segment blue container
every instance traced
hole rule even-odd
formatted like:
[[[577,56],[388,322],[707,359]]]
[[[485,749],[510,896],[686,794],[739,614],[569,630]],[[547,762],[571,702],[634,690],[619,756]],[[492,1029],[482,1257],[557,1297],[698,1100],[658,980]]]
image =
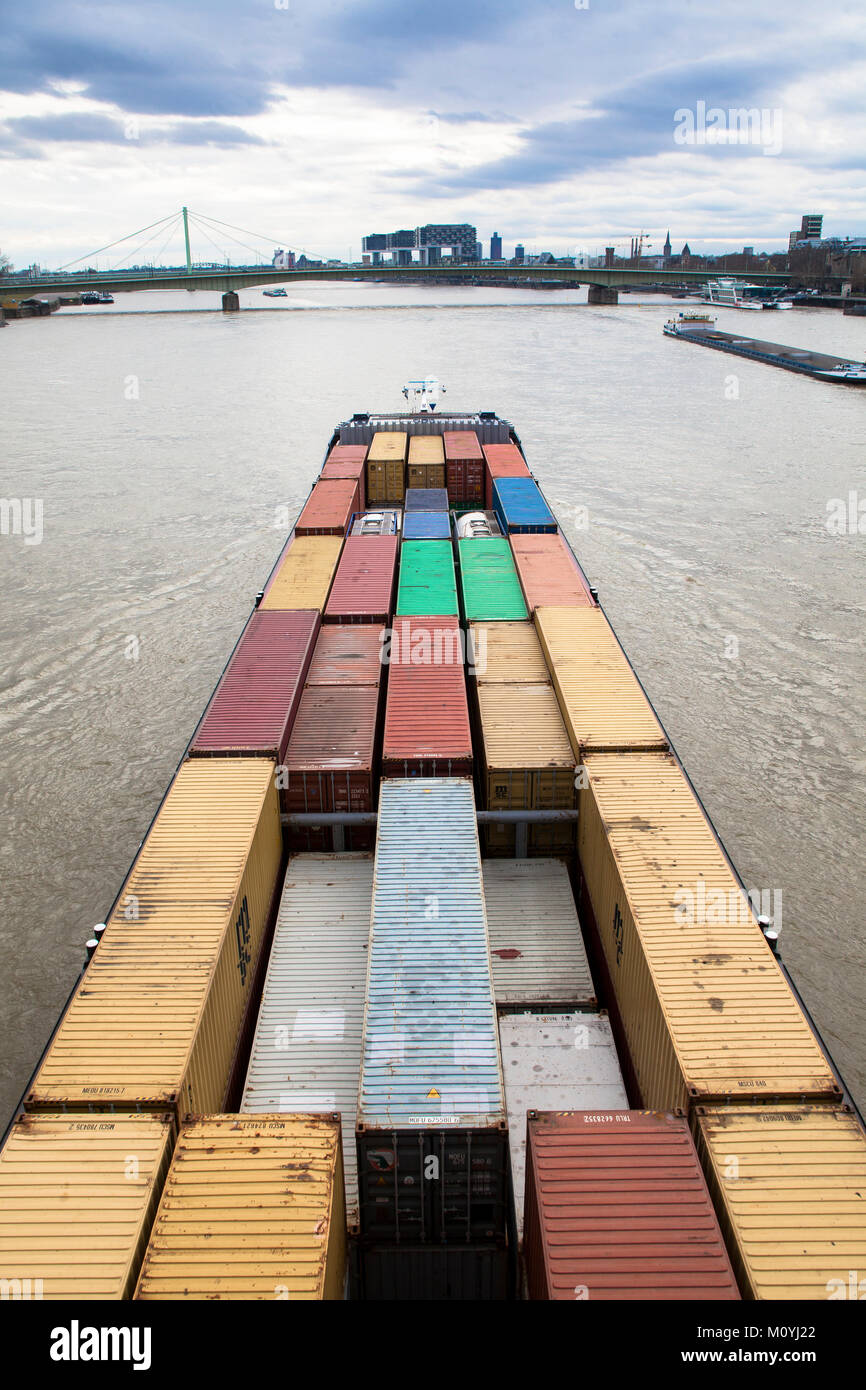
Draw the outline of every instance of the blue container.
[[[382,779],[380,792],[357,1130],[361,1238],[371,1243],[504,1243],[506,1239],[508,1136],[473,787],[469,778]]]
[[[493,506],[504,533],[555,533],[558,528],[554,517],[547,505],[534,479],[523,477],[504,477],[492,480]]]
[[[451,540],[450,517],[448,511],[408,511],[404,514],[403,535],[404,540],[415,540],[426,539]]]
[[[405,493],[404,508],[405,512],[414,511],[439,512],[448,511],[449,505],[447,489],[432,489],[408,488]]]

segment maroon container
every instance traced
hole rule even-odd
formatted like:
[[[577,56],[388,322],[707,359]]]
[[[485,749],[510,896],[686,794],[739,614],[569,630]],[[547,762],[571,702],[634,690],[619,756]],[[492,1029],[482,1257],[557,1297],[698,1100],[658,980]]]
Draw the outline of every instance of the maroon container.
[[[740,1295],[687,1123],[681,1115],[639,1111],[528,1112],[524,1247],[529,1298],[559,1300],[737,1300]]]
[[[347,812],[375,810],[377,727],[380,691],[376,686],[309,686],[304,692],[279,778],[283,811],[288,813]],[[334,837],[329,827],[320,830],[290,829],[288,839],[289,849],[332,850]],[[373,847],[374,829],[363,827],[345,831],[345,847],[358,850]]]
[[[382,654],[385,629],[379,625],[351,623],[347,624],[326,623],[319,632],[306,680],[307,686],[380,686],[383,674]]]
[[[382,775],[398,777],[427,776],[469,776],[472,772],[472,747],[463,664],[460,655],[460,629],[457,617],[434,616],[396,619],[392,629],[382,759]]]
[[[359,490],[359,511],[365,508],[365,465],[367,445],[338,445],[330,452],[320,474],[321,480],[350,479],[358,483]]]
[[[485,504],[488,509],[492,508],[493,502],[492,486],[495,478],[510,476],[532,476],[519,447],[512,443],[482,445],[485,463]]]
[[[325,623],[386,624],[394,608],[398,536],[350,536],[345,543],[324,612]]]
[[[237,756],[260,755],[281,759],[287,748],[320,627],[318,611],[257,611],[252,615],[192,739],[189,756]]]
[[[359,483],[351,479],[322,480],[316,483],[295,525],[295,535],[346,535],[352,515],[359,509]]]
[[[481,446],[474,431],[445,431],[443,435],[446,465],[446,479],[449,503],[483,503],[484,496],[485,461]]]

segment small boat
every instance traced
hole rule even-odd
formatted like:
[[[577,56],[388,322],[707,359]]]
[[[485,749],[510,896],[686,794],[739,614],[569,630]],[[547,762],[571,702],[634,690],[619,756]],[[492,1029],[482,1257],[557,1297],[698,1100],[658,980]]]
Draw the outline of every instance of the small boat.
[[[287,292],[285,288],[281,287],[277,287],[275,288],[267,289],[263,290],[263,295],[266,297],[287,297]]]
[[[101,292],[93,290],[90,290],[81,292],[80,301],[82,305],[113,304],[114,300],[113,296],[107,292]]]

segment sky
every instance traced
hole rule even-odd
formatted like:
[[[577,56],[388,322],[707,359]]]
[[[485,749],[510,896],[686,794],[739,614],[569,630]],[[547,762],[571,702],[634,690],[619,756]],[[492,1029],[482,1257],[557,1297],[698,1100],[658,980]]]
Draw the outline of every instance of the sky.
[[[88,254],[187,205],[196,213],[257,233],[208,243],[199,223],[193,227],[193,259],[253,260],[247,248],[270,254],[277,245],[319,257],[359,258],[363,235],[432,222],[473,222],[488,254],[490,234],[500,232],[508,256],[516,242],[564,255],[614,244],[625,255],[632,236],[645,231],[648,254],[659,253],[669,227],[674,250],[782,250],[804,212],[823,212],[825,236],[866,234],[866,3],[848,0],[817,9],[809,0],[434,0],[126,0],[8,0],[0,27],[0,249],[20,268],[34,261],[53,269],[81,257],[100,266],[181,259],[179,235],[168,222],[164,249],[160,228],[93,259]]]

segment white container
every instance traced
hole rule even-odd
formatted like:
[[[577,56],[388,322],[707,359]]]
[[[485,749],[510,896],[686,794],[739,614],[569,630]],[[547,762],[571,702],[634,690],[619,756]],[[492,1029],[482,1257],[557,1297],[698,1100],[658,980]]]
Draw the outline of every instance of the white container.
[[[487,859],[482,862],[496,1008],[504,1011],[518,1008],[547,1009],[558,1011],[596,1007],[596,996],[566,865],[556,858]]]
[[[351,1232],[358,1224],[358,1194],[355,1131],[374,861],[368,854],[298,854],[289,860],[241,1107],[243,1114],[341,1113],[342,1122],[348,1228]]]
[[[610,1025],[606,1014],[574,1013],[566,1014],[517,1014],[504,1016],[498,1021],[509,1124],[510,1149],[518,1236],[522,1240],[525,1179],[525,1154],[528,1111],[588,1111],[627,1110],[629,1106]]]

